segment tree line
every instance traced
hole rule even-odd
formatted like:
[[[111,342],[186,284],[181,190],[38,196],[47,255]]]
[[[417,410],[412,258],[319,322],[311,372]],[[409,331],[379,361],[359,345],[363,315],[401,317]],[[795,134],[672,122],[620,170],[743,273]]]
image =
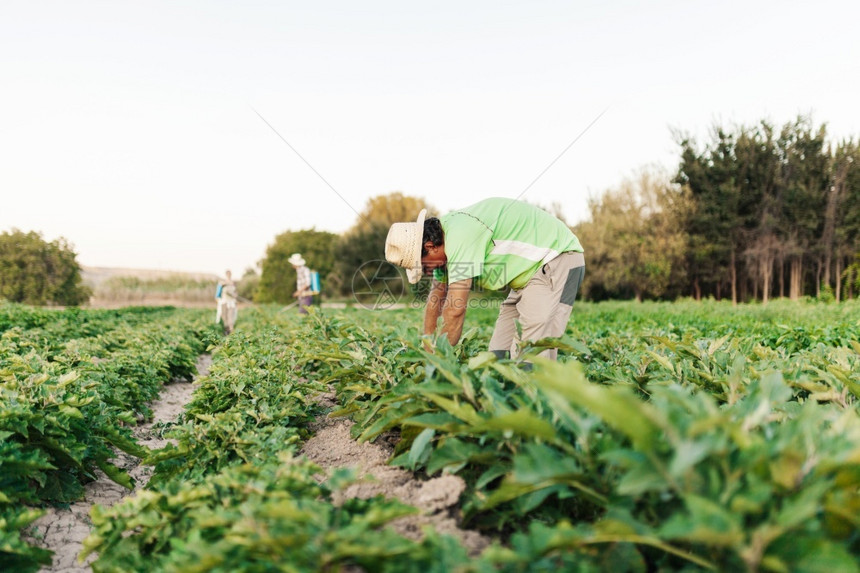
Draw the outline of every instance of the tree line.
[[[856,139],[829,140],[826,125],[815,126],[810,118],[802,116],[778,128],[766,120],[750,125],[714,125],[703,141],[677,131],[679,162],[673,171],[646,166],[617,186],[589,199],[586,218],[571,226],[586,250],[587,270],[581,293],[587,300],[707,298],[766,302],[773,297],[835,299],[860,297],[860,145]],[[441,214],[423,199],[396,192],[370,198],[353,226],[341,235],[312,229],[284,232],[274,238],[256,269],[248,269],[239,282],[240,295],[258,302],[291,303],[296,277],[288,256],[299,251],[323,279],[323,297],[350,297],[361,289],[377,291],[384,283],[399,297],[407,290],[420,298],[421,291],[384,273],[401,273],[384,264],[384,242],[391,223],[412,220],[422,207],[432,215]],[[81,279],[74,252],[63,238],[48,244],[39,234],[16,231],[0,235],[0,298],[33,304],[81,304],[90,296]],[[556,205],[547,210],[561,217]]]
[[[585,299],[675,299],[680,297],[726,299],[736,302],[766,301],[775,297],[857,298],[860,292],[860,145],[855,140],[829,141],[825,125],[815,127],[809,117],[801,117],[778,128],[765,120],[752,125],[714,126],[704,142],[676,132],[680,160],[674,172],[647,166],[615,187],[589,200],[587,218],[571,227],[581,240],[586,251],[587,272],[582,292]],[[260,300],[281,300],[295,282],[294,272],[284,259],[297,250],[327,278],[327,295],[350,296],[356,274],[370,261],[382,261],[384,241],[391,222],[412,220],[420,208],[439,214],[421,198],[392,193],[371,199],[352,228],[342,235],[313,231],[290,231],[277,237],[262,262],[262,274],[257,295]]]
[[[733,129],[715,128],[709,141],[701,145],[690,138],[680,138],[681,160],[675,180],[692,199],[692,208],[683,220],[687,236],[686,263],[689,290],[697,299],[704,295],[731,296],[732,300],[767,300],[774,296],[796,298],[806,295],[833,295],[837,299],[857,296],[856,270],[860,251],[860,149],[856,140],[828,141],[825,125],[816,128],[808,117],[801,117],[777,129],[766,121]]]

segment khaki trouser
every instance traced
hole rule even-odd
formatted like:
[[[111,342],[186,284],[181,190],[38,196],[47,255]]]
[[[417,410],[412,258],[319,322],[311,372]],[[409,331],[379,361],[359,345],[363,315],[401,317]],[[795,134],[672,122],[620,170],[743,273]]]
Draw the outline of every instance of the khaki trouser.
[[[516,322],[520,323],[522,331],[522,340],[534,341],[549,337],[561,337],[565,332],[575,298],[584,276],[585,262],[583,253],[569,251],[563,253],[541,267],[523,289],[512,290],[502,305],[488,349],[500,356],[517,356],[519,339]],[[539,355],[555,360],[557,356],[557,349],[547,349]]]

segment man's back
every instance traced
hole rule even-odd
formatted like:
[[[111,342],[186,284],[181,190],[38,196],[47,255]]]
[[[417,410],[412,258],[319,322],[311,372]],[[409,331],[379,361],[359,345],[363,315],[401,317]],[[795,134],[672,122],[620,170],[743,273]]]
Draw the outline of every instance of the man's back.
[[[502,198],[489,198],[464,208],[453,211],[440,218],[445,237],[445,248],[447,259],[448,282],[474,278],[479,287],[491,290],[500,290],[509,285],[514,288],[523,288],[539,267],[557,256],[562,252],[572,251],[583,252],[578,239],[562,221],[538,207],[517,200]]]

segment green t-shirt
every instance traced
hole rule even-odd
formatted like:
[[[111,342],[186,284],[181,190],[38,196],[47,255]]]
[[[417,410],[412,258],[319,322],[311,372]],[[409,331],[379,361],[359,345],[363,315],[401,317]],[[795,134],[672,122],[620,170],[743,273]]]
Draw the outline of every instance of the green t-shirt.
[[[540,208],[521,201],[503,198],[490,198],[440,217],[444,238],[447,273],[437,269],[433,276],[438,280],[451,283],[472,278],[479,289],[500,290],[508,286],[517,289],[523,288],[542,265],[566,251],[583,252],[579,240],[563,222]]]

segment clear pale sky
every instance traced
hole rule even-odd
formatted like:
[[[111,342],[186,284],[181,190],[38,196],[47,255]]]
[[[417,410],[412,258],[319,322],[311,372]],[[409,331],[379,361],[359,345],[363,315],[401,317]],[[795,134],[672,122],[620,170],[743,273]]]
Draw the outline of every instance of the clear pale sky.
[[[0,8],[0,232],[17,228],[71,241],[82,265],[240,273],[260,260],[277,233],[308,228],[340,232],[353,225],[369,197],[395,191],[420,196],[443,212],[491,196],[518,197],[579,134],[579,140],[521,196],[542,205],[558,202],[572,223],[587,216],[587,200],[651,163],[674,169],[679,159],[672,128],[706,139],[712,125],[750,124],[766,118],[779,125],[810,113],[816,125],[826,122],[831,140],[860,135],[860,41],[857,34],[860,6],[856,1],[653,1],[490,1],[380,2],[71,1],[3,0]],[[257,114],[301,154],[305,163]]]

